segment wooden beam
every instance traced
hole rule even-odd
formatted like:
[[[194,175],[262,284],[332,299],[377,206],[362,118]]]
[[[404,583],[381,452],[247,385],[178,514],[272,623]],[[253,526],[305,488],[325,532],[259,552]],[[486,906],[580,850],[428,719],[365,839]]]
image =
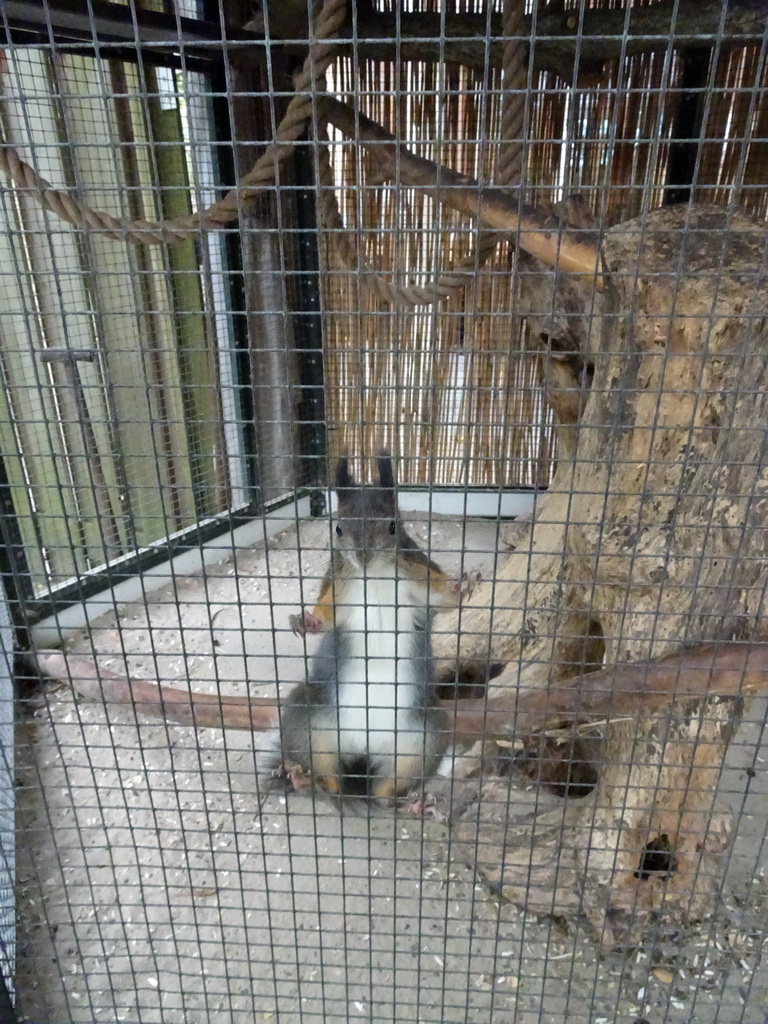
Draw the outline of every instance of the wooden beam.
[[[669,47],[733,47],[759,43],[765,34],[768,21],[768,0],[732,0],[726,5],[720,0],[664,0],[651,6],[585,10],[582,15],[573,10],[539,13],[524,20],[525,34],[533,37],[532,58],[534,70],[553,70],[570,81],[577,56],[579,72],[599,73],[605,63],[626,55],[663,50]],[[443,61],[484,71],[487,66],[502,67],[503,46],[501,16],[481,13],[417,12],[381,13],[366,3],[357,3],[354,22],[349,17],[341,32],[341,53],[386,61]],[[304,56],[307,34],[307,0],[268,0],[270,39],[287,41],[286,48]],[[263,27],[264,20],[262,13],[247,25],[254,32]]]

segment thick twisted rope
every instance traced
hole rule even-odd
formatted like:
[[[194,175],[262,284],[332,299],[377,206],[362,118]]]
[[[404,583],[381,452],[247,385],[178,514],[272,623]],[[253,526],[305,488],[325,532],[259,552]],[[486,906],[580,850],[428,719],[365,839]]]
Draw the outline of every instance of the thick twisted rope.
[[[503,56],[503,85],[501,131],[502,144],[495,172],[495,184],[507,188],[519,188],[521,184],[525,148],[523,142],[525,119],[525,90],[527,83],[527,49],[523,34],[525,7],[524,0],[505,0],[503,8],[502,29],[505,40]]]
[[[291,144],[299,138],[312,114],[312,98],[335,54],[335,46],[325,41],[334,37],[345,18],[347,0],[325,0],[315,26],[315,36],[301,70],[294,82],[295,92],[279,125],[275,137],[251,169],[228,194],[204,210],[162,222],[122,219],[92,208],[54,187],[19,156],[17,150],[10,146],[0,147],[0,168],[20,189],[33,195],[43,207],[77,227],[94,231],[116,240],[126,240],[135,244],[175,244],[204,230],[215,230],[236,219],[244,202],[275,184],[277,164],[286,158],[291,151]]]
[[[315,25],[315,38],[294,84],[295,91],[274,138],[253,167],[228,194],[204,210],[161,222],[120,218],[92,208],[53,186],[24,161],[13,146],[0,147],[0,169],[19,189],[33,195],[44,208],[77,227],[136,244],[175,244],[204,230],[215,230],[237,218],[245,201],[275,185],[277,164],[286,158],[312,115],[312,98],[322,87],[326,70],[334,59],[335,47],[326,41],[334,36],[344,21],[347,0],[325,0]],[[327,146],[320,147],[319,178],[321,217],[332,238],[335,250],[344,267],[362,275],[364,284],[383,302],[415,306],[443,300],[465,284],[477,266],[485,262],[495,250],[500,234],[488,233],[477,248],[455,266],[427,285],[397,284],[368,267],[362,259],[352,238],[346,230],[338,205]],[[502,148],[496,176],[497,183],[510,186],[519,184],[522,155],[521,137],[524,118],[523,80],[525,71],[525,45],[521,39],[507,39],[503,65],[505,92],[502,120],[502,138],[509,141]],[[522,0],[505,0],[503,29],[506,37],[520,34],[524,8]]]
[[[475,265],[474,253],[432,282],[424,285],[395,283],[374,270],[365,263],[350,233],[346,230],[336,196],[335,183],[327,145],[319,147],[318,160],[320,195],[320,213],[324,226],[329,231],[335,253],[345,268],[359,275],[365,287],[384,303],[411,306],[423,305],[448,298],[458,288],[464,286]]]
[[[502,30],[505,40],[502,62],[503,82],[501,129],[501,141],[494,177],[495,185],[510,189],[521,187],[524,156],[523,134],[525,119],[525,87],[527,83],[527,49],[522,34],[525,11],[525,0],[504,0],[502,18]],[[488,233],[482,240],[478,248],[477,259],[479,264],[486,262],[494,252],[502,236],[499,232]]]

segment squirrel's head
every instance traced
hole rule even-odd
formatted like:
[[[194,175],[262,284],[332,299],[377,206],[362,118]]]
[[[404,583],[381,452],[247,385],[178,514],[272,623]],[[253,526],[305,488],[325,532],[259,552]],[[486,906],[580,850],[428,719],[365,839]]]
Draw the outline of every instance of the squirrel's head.
[[[382,450],[377,457],[378,475],[378,484],[360,485],[355,482],[349,471],[349,459],[342,455],[337,464],[335,478],[335,488],[338,498],[338,508],[335,527],[334,548],[354,556],[361,566],[367,566],[378,557],[387,560],[394,559],[404,534],[397,507],[395,480],[391,456]]]

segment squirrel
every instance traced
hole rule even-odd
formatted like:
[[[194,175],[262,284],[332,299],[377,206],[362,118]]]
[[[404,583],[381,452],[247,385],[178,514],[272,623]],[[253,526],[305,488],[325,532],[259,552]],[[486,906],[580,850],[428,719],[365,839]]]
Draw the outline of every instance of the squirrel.
[[[273,778],[288,775],[297,789],[311,783],[333,797],[359,796],[390,805],[434,773],[448,744],[447,726],[435,696],[430,630],[434,611],[456,606],[471,593],[481,576],[476,571],[452,579],[430,560],[407,533],[398,512],[394,471],[389,453],[378,454],[379,485],[360,486],[351,478],[348,457],[339,458],[335,478],[338,506],[335,546],[314,613],[290,617],[295,632],[325,632],[306,681],[293,690],[281,707],[281,724],[259,766],[263,774]]]

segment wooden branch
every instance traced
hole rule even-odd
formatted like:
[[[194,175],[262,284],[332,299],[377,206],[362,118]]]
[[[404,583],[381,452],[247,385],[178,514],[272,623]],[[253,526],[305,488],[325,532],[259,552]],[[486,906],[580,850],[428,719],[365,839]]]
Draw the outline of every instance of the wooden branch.
[[[394,137],[382,127],[353,108],[331,97],[324,97],[322,109],[331,124],[346,135],[369,146],[375,154],[378,179],[396,178],[399,183],[422,188],[432,193],[435,199],[462,213],[478,218],[485,224],[498,230],[514,232],[521,248],[538,259],[547,266],[571,273],[586,275],[593,279],[599,291],[603,286],[598,247],[591,232],[564,230],[560,223],[504,192],[482,188],[478,182],[441,165],[417,156],[398,144]]]
[[[532,56],[535,70],[553,70],[568,80],[572,79],[577,52],[579,72],[598,73],[606,62],[628,55],[666,49],[671,38],[673,46],[730,47],[759,43],[765,32],[768,9],[767,0],[732,0],[724,7],[722,0],[664,0],[651,6],[632,7],[628,14],[622,7],[585,10],[580,23],[578,10],[537,12],[535,25],[528,16],[523,24],[526,35],[535,34]],[[353,46],[351,17],[340,30],[341,54],[385,61],[432,61],[466,66],[483,72],[487,65],[502,67],[503,45],[500,14],[491,16],[490,25],[485,13],[415,12],[382,13],[374,10],[371,4],[357,4]],[[307,34],[307,5],[305,0],[270,0],[269,32],[272,39],[292,40],[284,48],[303,56]],[[261,22],[255,21],[251,26],[257,30]]]
[[[572,678],[568,684],[493,699],[460,702],[455,717],[456,736],[459,741],[472,742],[482,738],[530,735],[545,728],[558,728],[623,716],[644,717],[654,714],[675,703],[711,697],[755,694],[768,691],[768,643],[724,643],[715,647],[701,647],[672,654],[650,664],[622,665]],[[497,679],[497,685],[503,685],[504,675]]]
[[[754,694],[768,691],[768,643],[724,643],[715,647],[702,647],[669,655],[655,663],[619,666],[573,678],[565,685],[514,694],[489,700],[445,701],[443,706],[455,720],[456,739],[464,743],[484,738],[529,735],[546,728],[561,727],[622,716],[646,716],[659,712],[673,703],[710,697]],[[278,723],[276,699],[201,694],[142,680],[134,680],[102,668],[88,658],[78,655],[67,655],[55,650],[41,650],[30,656],[41,672],[71,686],[80,695],[96,702],[132,705],[136,712],[191,726],[266,731]]]
[[[136,712],[199,728],[207,727],[257,731],[264,731],[277,724],[277,701],[273,699],[203,694],[161,685],[147,680],[134,680],[100,667],[90,659],[79,655],[66,655],[56,650],[36,651],[32,659],[42,673],[69,685],[80,695],[95,702],[131,705]]]

